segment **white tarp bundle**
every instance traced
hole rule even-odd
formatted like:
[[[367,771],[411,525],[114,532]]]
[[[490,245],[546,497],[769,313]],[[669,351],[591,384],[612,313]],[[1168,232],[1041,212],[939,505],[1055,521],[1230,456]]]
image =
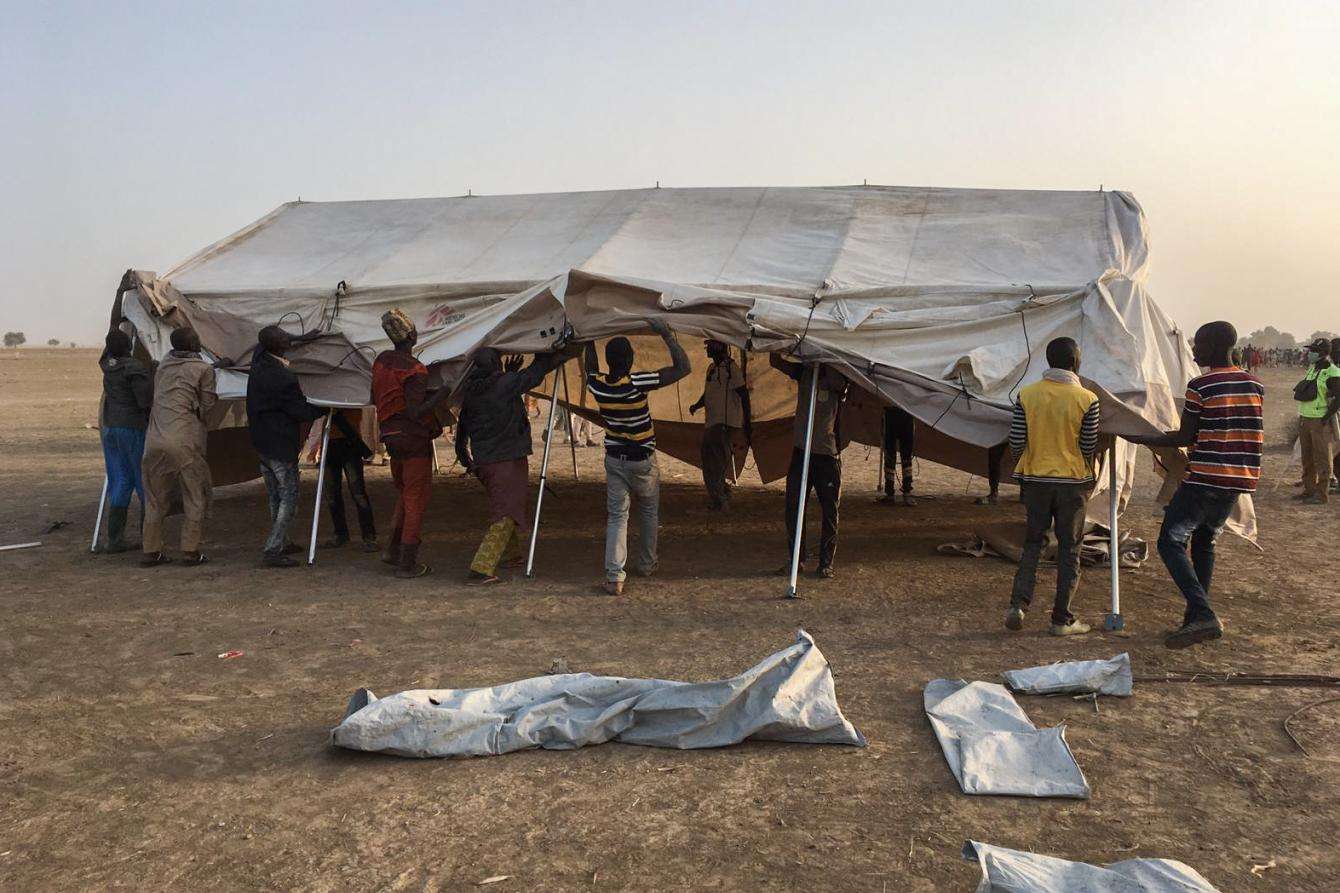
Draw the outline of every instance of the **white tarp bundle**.
[[[154,322],[176,307],[192,322],[214,314],[252,330],[273,323],[338,333],[365,356],[356,374],[366,377],[366,359],[387,345],[378,323],[382,311],[397,305],[412,317],[421,331],[420,356],[428,364],[454,364],[482,344],[521,352],[547,349],[569,323],[580,339],[636,332],[646,316],[661,316],[676,330],[764,350],[795,347],[802,356],[841,364],[852,378],[959,441],[984,448],[1005,440],[1010,394],[1045,370],[1045,343],[1060,334],[1076,338],[1083,349],[1083,373],[1104,398],[1104,431],[1127,434],[1175,424],[1183,385],[1195,370],[1183,336],[1145,291],[1149,253],[1143,212],[1129,193],[862,187],[649,189],[580,193],[287,204],[159,277],[143,272],[138,297],[123,306],[157,355],[168,349]],[[671,417],[675,399],[652,403],[657,419]],[[235,356],[226,345],[205,344],[217,354]],[[303,380],[309,393],[322,394],[321,382]]]
[[[1090,788],[1064,738],[1064,726],[1037,730],[1004,686],[992,683],[939,679],[929,682],[924,691],[924,707],[946,759],[964,794],[1088,798]]]
[[[332,744],[345,748],[415,757],[456,757],[493,755],[531,748],[566,750],[609,741],[681,749],[720,747],[752,739],[799,743],[865,745],[865,738],[844,718],[838,706],[830,667],[810,636],[801,629],[795,644],[770,656],[735,678],[704,683],[571,674],[538,677],[488,688],[408,691],[380,699],[369,695],[361,709],[353,709],[331,733]]]
[[[1126,697],[1132,694],[1133,680],[1129,653],[1122,653],[1109,660],[1066,661],[1023,669],[1006,671],[1002,675],[1007,686],[1015,693],[1040,695],[1064,693],[1084,694],[1089,693]]]
[[[1167,859],[1130,859],[1100,867],[1088,864],[994,846],[969,840],[964,847],[963,859],[979,864],[983,874],[975,893],[1218,893],[1217,889],[1195,870],[1181,862]]]

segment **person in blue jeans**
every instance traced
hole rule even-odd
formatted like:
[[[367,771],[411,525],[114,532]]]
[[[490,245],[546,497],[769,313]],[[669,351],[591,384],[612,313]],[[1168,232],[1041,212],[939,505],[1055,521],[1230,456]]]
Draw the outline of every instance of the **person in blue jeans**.
[[[1181,624],[1164,638],[1166,647],[1177,649],[1223,637],[1223,625],[1208,601],[1215,561],[1215,542],[1243,494],[1253,493],[1259,480],[1263,442],[1263,385],[1257,378],[1233,364],[1231,354],[1238,336],[1232,324],[1222,321],[1205,324],[1196,333],[1193,343],[1194,360],[1207,371],[1189,382],[1179,430],[1157,435],[1126,438],[1133,442],[1151,446],[1190,446],[1186,474],[1167,507],[1158,540],[1158,551],[1187,604]]]
[[[153,378],[150,368],[131,355],[132,343],[128,335],[117,328],[106,335],[105,349],[99,361],[103,376],[103,397],[100,414],[100,433],[106,469],[109,507],[106,544],[101,550],[106,553],[122,553],[128,551],[125,534],[131,494],[138,494],[142,513],[145,501],[141,469],[145,443],[145,436],[153,395]]]

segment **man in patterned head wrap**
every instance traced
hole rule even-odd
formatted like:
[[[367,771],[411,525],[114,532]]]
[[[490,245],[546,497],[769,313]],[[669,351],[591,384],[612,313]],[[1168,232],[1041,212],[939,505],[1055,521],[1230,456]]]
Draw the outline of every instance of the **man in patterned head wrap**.
[[[417,340],[417,330],[407,315],[398,309],[391,309],[382,316],[382,326],[394,347],[377,355],[373,365],[372,397],[376,408],[381,437],[391,458],[391,470],[398,497],[393,515],[391,539],[382,560],[397,566],[396,577],[408,579],[428,574],[430,567],[417,561],[423,517],[430,493],[432,470],[432,442],[442,431],[433,411],[449,394],[449,389],[443,387],[429,396],[427,368],[413,356],[412,350]]]

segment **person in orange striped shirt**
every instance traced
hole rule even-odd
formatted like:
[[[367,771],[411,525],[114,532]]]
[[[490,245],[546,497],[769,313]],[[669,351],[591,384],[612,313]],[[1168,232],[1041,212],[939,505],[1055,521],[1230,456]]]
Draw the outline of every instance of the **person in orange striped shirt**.
[[[1187,603],[1181,626],[1165,637],[1165,646],[1175,649],[1222,637],[1224,626],[1210,605],[1208,596],[1214,565],[1215,542],[1241,495],[1255,491],[1259,479],[1263,444],[1263,385],[1259,379],[1231,363],[1231,353],[1238,336],[1231,323],[1220,321],[1203,325],[1193,340],[1193,358],[1208,371],[1189,382],[1179,430],[1159,435],[1126,438],[1133,442],[1151,446],[1190,446],[1186,475],[1167,507],[1158,542],[1159,553]]]

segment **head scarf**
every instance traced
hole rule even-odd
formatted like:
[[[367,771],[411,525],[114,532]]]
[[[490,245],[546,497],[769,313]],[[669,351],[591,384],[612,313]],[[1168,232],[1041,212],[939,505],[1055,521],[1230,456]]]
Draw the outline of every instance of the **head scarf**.
[[[414,324],[404,312],[398,309],[392,309],[387,311],[382,315],[381,322],[383,329],[392,342],[400,343],[406,340],[416,329]]]

